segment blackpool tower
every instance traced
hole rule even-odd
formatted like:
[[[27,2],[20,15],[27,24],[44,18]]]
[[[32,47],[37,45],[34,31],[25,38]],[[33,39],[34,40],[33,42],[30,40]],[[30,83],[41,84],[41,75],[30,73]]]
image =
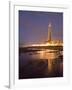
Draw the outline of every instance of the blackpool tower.
[[[50,22],[48,25],[48,42],[51,42],[52,38],[52,26]]]

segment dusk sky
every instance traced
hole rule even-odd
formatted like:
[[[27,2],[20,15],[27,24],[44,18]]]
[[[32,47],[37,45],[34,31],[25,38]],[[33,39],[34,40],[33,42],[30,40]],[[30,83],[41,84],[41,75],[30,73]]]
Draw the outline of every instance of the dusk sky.
[[[19,13],[19,43],[22,44],[27,44],[36,43],[40,43],[44,42],[48,40],[48,25],[50,21],[52,25],[52,40],[62,40],[63,38],[63,13],[59,12],[47,12],[33,11],[24,11],[20,10]]]

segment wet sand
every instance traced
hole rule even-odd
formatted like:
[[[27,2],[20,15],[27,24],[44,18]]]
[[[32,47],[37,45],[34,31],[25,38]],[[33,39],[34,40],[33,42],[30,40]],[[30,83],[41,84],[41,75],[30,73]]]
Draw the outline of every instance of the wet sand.
[[[31,53],[27,52],[29,53],[24,52],[26,53],[21,53],[19,57],[19,79],[23,79],[36,78],[48,78],[59,77],[63,77],[63,56],[61,55],[58,56],[58,58],[50,59],[50,57],[48,57],[48,60],[46,54],[44,54],[48,52],[43,52],[45,53],[41,52],[40,53],[34,52],[36,53],[32,52]]]

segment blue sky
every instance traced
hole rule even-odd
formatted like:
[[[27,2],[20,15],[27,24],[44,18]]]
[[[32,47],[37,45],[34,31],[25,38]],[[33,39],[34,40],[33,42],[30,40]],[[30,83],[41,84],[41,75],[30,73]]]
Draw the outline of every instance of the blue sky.
[[[24,11],[20,10],[19,13],[19,43],[22,44],[26,44],[37,43],[41,43],[47,41],[48,37],[48,25],[50,21],[52,25],[52,39],[55,40],[62,40],[63,38],[63,13],[59,12],[47,12],[33,11]]]

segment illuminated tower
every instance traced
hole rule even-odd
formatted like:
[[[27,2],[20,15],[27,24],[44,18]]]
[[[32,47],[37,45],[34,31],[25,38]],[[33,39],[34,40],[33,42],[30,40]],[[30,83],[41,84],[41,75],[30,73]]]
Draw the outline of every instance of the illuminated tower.
[[[52,39],[52,27],[51,23],[49,23],[48,28],[48,41],[49,43]]]

